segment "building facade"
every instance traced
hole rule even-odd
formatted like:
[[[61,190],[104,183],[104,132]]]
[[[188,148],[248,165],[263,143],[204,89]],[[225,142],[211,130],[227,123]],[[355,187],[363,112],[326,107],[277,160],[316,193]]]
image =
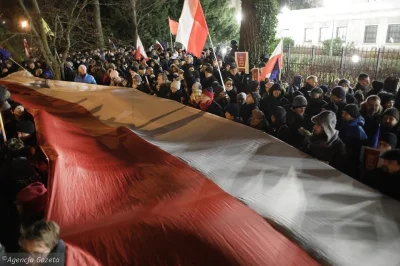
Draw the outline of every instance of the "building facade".
[[[340,37],[344,43],[354,43],[354,46],[360,48],[381,48],[400,49],[400,0],[325,0],[324,7],[291,11],[288,10],[279,14],[279,21],[277,31],[277,38],[288,37],[294,39],[296,45],[321,45],[324,40]]]

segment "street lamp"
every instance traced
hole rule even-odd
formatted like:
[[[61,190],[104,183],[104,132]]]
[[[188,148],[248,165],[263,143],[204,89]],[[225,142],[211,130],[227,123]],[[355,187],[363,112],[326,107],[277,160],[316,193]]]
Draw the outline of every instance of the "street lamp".
[[[23,28],[27,28],[28,26],[28,22],[26,20],[22,20],[24,21],[21,21],[21,27]]]

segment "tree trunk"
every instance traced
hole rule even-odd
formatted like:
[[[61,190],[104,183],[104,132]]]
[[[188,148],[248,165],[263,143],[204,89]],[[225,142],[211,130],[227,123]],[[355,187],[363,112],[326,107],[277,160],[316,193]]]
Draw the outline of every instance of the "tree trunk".
[[[94,2],[93,0],[94,13],[94,17],[96,26],[97,38],[99,46],[99,48],[103,50],[105,48],[105,44],[102,26],[101,17],[100,7],[99,0],[95,0]]]
[[[258,46],[258,42],[260,35],[260,23],[257,19],[255,15],[256,11],[254,3],[254,0],[247,0],[242,2],[242,11],[243,19],[241,23],[240,32],[239,51],[245,51],[249,52],[250,64],[254,64],[260,56],[260,51]]]
[[[138,29],[137,12],[137,0],[129,0],[131,9],[131,17],[132,29],[132,33],[133,43],[136,48],[136,46],[138,35]]]

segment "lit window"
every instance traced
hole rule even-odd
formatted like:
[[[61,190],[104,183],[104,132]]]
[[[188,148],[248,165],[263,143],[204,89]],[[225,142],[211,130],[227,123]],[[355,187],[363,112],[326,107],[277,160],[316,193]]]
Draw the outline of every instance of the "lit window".
[[[322,42],[326,40],[331,39],[332,34],[329,28],[325,27],[321,28],[320,27],[319,42]]]
[[[386,42],[389,43],[400,43],[400,24],[392,24],[394,25],[389,25],[388,28],[387,37]]]
[[[341,39],[343,41],[341,42],[346,42],[347,36],[347,27],[337,27],[336,37]]]
[[[377,25],[369,25],[365,27],[364,38],[364,43],[376,43],[376,42],[378,27]]]
[[[307,28],[306,27],[305,32],[304,42],[312,42],[313,29],[309,28]]]

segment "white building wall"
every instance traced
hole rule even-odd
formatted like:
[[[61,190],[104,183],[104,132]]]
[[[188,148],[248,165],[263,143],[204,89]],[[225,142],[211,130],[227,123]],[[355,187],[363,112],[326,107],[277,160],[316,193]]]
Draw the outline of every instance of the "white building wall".
[[[351,0],[344,1],[352,3],[340,3],[340,0],[336,0],[337,4],[332,5],[328,7],[291,11],[279,15],[278,20],[279,20],[277,32],[277,37],[292,37],[297,45],[322,45],[319,41],[320,27],[328,27],[330,32],[336,37],[336,33],[337,27],[347,27],[347,31],[346,42],[354,42],[356,47],[378,48],[383,46],[389,48],[400,48],[400,43],[386,43],[388,25],[393,24],[400,24],[400,0],[379,0],[371,2],[367,0],[360,0],[356,3]],[[377,39],[375,44],[368,44],[364,43],[364,33],[366,25],[378,25]],[[306,28],[313,28],[313,34],[312,42],[304,42]]]

